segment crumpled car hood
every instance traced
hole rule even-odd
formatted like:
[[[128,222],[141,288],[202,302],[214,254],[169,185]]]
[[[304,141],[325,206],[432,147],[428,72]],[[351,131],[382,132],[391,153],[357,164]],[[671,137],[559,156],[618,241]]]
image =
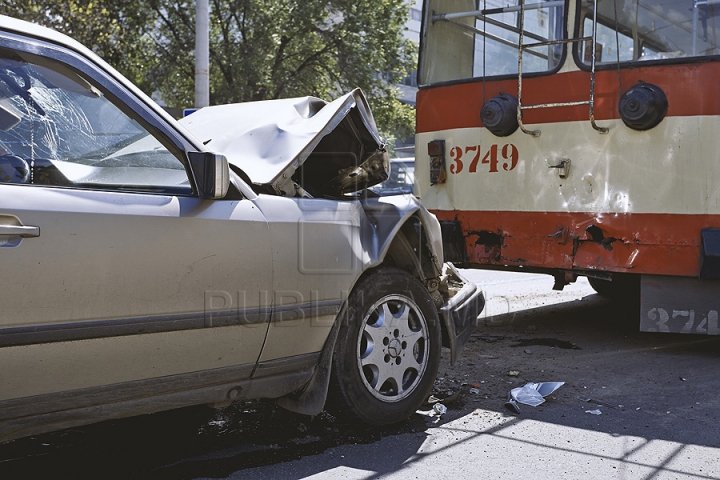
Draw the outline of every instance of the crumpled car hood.
[[[254,184],[271,186],[278,194],[288,194],[284,186],[324,139],[344,122],[352,124],[345,130],[352,130],[361,142],[334,143],[332,148],[346,154],[353,149],[352,143],[356,146],[362,144],[361,151],[351,153],[362,158],[345,168],[347,176],[357,176],[350,171],[375,153],[384,154],[384,163],[389,167],[385,145],[379,134],[366,99],[360,89],[355,90],[329,103],[315,97],[306,97],[252,102],[205,107],[179,121],[212,151],[226,156],[230,164],[240,168]],[[377,184],[388,178],[386,174],[366,182],[361,188]],[[346,187],[343,193],[354,191]]]

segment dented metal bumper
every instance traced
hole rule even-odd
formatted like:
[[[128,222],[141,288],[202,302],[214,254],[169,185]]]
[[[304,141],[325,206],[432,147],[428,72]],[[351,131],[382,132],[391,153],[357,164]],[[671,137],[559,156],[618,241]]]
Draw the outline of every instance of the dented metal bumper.
[[[440,309],[441,319],[446,327],[448,333],[447,344],[451,351],[451,364],[454,364],[456,360],[470,336],[485,305],[484,293],[475,284],[462,277],[455,267],[450,264],[446,264],[443,274],[442,282],[447,284],[448,290],[452,296]]]

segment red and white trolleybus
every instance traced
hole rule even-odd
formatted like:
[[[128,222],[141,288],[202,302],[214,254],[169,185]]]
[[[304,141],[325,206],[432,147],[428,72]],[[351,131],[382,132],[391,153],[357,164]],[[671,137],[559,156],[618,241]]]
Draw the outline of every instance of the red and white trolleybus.
[[[716,0],[426,0],[424,5],[417,104],[416,164],[416,193],[443,224],[446,259],[468,267],[501,268],[554,274],[556,289],[585,275],[600,293],[634,292],[641,295],[640,328],[644,331],[720,334],[720,114],[720,2]]]

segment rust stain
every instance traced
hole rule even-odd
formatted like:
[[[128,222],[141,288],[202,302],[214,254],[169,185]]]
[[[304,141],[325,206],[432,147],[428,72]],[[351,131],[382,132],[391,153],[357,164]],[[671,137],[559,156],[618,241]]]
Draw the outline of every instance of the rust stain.
[[[613,214],[554,212],[460,211],[435,211],[440,220],[457,220],[461,225],[468,262],[472,264],[524,266],[566,270],[581,269],[598,269],[606,271],[685,276],[697,276],[700,266],[700,233],[702,229],[720,226],[720,215],[630,214]],[[564,231],[567,227],[567,241]]]
[[[471,257],[480,263],[496,262],[500,260],[502,253],[502,248],[504,241],[504,236],[502,232],[493,232],[484,230],[475,232],[468,232],[467,236],[468,240],[472,243],[471,248],[472,253]]]

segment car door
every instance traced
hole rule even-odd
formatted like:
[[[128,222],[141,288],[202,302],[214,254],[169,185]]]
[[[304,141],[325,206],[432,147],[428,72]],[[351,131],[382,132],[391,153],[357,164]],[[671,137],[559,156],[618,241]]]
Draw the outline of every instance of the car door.
[[[205,200],[197,196],[186,154],[198,147],[106,70],[76,52],[15,34],[0,32],[0,264],[3,279],[0,294],[0,411],[22,415],[37,414],[50,397],[56,410],[90,405],[96,397],[107,403],[248,378],[257,361],[265,337],[270,310],[267,293],[272,287],[272,262],[267,221],[251,200],[235,192],[231,200]],[[34,402],[17,401],[33,396]]]

